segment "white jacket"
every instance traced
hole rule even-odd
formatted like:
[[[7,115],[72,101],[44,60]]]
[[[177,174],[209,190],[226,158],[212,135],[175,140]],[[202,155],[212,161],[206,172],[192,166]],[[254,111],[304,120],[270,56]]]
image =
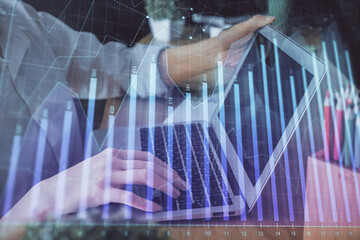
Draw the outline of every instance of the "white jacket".
[[[93,69],[97,70],[98,83],[97,88],[97,98],[111,98],[120,96],[128,89],[130,81],[130,73],[133,66],[137,67],[138,79],[137,95],[145,97],[149,94],[149,75],[151,58],[156,60],[163,46],[137,44],[132,48],[127,48],[124,44],[120,43],[110,36],[114,41],[103,45],[93,34],[75,31],[53,16],[44,12],[38,12],[27,4],[17,0],[0,0],[0,44],[7,66],[19,92],[29,105],[31,110],[50,92],[55,83],[65,83],[78,94],[79,98],[87,98],[91,73]],[[161,79],[158,71],[157,76],[156,92],[158,96],[165,95],[168,91],[167,87]]]
[[[112,98],[121,96],[129,89],[131,72],[134,66],[137,70],[137,87],[136,92],[138,96],[145,97],[149,95],[150,65],[151,61],[157,62],[159,53],[166,46],[144,45],[138,44],[132,48],[128,48],[123,44],[116,41],[110,42],[104,45],[91,33],[74,31],[58,19],[45,12],[38,12],[33,8],[19,0],[0,0],[0,47],[3,56],[0,60],[0,169],[7,169],[10,158],[17,124],[22,126],[22,135],[34,138],[25,143],[23,147],[26,147],[26,159],[22,161],[32,161],[35,156],[32,152],[36,152],[38,128],[41,124],[43,109],[48,109],[49,121],[49,126],[46,143],[51,145],[54,157],[58,162],[60,155],[62,128],[62,122],[67,102],[77,98],[87,99],[89,95],[89,85],[92,72],[95,68],[97,75],[97,81],[96,98]],[[168,88],[160,77],[159,69],[157,66],[156,77],[156,96],[163,96],[167,94]],[[72,141],[76,142],[81,134],[74,114],[72,126],[73,130]],[[31,127],[26,127],[32,118],[39,126]],[[6,175],[0,175],[0,183],[4,182]]]

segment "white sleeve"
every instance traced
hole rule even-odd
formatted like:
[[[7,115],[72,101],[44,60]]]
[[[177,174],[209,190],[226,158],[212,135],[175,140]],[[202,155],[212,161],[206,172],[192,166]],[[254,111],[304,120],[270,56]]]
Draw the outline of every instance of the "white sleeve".
[[[89,84],[93,68],[97,70],[97,98],[109,98],[121,96],[123,91],[127,91],[130,84],[130,80],[131,70],[134,65],[137,68],[138,78],[138,84],[137,94],[142,97],[149,96],[150,78],[150,63],[152,58],[157,60],[160,52],[165,48],[161,46],[137,44],[131,48],[127,48],[125,44],[114,41],[103,44],[91,33],[75,31],[65,24],[50,14],[43,12],[39,12],[39,25],[46,39],[48,44],[52,49],[60,66],[65,69],[68,82],[72,89],[78,93],[80,98],[87,98],[89,93]],[[158,63],[156,69],[156,96],[166,96],[169,90],[166,84],[162,81],[159,70]]]

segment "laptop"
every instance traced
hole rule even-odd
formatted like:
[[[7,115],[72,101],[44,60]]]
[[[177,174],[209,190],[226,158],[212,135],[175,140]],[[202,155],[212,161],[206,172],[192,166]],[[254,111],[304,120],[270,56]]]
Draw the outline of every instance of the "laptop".
[[[190,185],[190,190],[181,192],[180,198],[174,199],[154,189],[144,186],[132,186],[132,190],[140,196],[161,204],[163,211],[147,214],[147,218],[155,221],[178,220],[185,220],[201,218],[227,217],[240,215],[246,211],[251,211],[285,150],[287,145],[311,101],[325,74],[325,66],[321,61],[268,24],[257,31],[245,45],[234,43],[224,64],[220,61],[217,67],[217,84],[212,94],[207,93],[207,87],[200,94],[202,101],[190,98],[190,91],[186,91],[185,100],[172,112],[162,125],[135,128],[134,148],[151,152],[160,159],[168,164]],[[169,101],[169,108],[173,103]]]

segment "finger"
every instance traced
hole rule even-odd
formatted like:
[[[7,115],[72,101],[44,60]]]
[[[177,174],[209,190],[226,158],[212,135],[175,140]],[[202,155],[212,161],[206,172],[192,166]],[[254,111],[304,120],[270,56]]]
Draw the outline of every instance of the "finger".
[[[131,170],[112,172],[111,183],[117,185],[133,184],[146,185],[153,188],[158,190],[174,198],[180,197],[180,192],[170,183],[156,174],[155,172],[144,169],[133,169]]]
[[[131,150],[122,150],[114,148],[108,148],[104,150],[103,153],[109,154],[119,159],[126,160],[135,160],[150,161],[154,161],[154,163],[156,163],[167,168],[168,164],[162,161],[154,155],[152,153],[143,151]]]
[[[152,212],[160,211],[162,210],[161,206],[149,200],[142,198],[131,192],[115,188],[111,188],[110,202],[115,203],[120,203],[128,205],[144,211],[154,211]],[[108,203],[103,203],[106,204]]]
[[[224,33],[220,35],[225,45],[229,46],[234,42],[238,40],[251,34],[259,28],[271,23],[276,19],[273,17],[269,17],[261,15],[256,15],[254,16],[248,20],[235,25],[231,28],[225,31],[224,32]]]
[[[129,150],[122,150],[122,155],[126,158],[119,158],[121,159],[134,160],[151,161],[153,160],[154,162],[164,167],[167,167],[168,165],[168,164],[162,161],[154,155],[152,153],[143,151]]]
[[[170,171],[171,168],[170,167],[168,168],[155,168],[155,172],[161,177],[171,183],[178,189],[185,191],[189,189],[190,187],[178,174],[176,171]],[[176,174],[173,174],[174,173]]]
[[[123,156],[124,155],[123,150],[115,148],[106,148],[106,149],[102,151],[102,153],[107,155],[108,156],[116,157],[121,159]]]
[[[275,19],[276,18],[271,16],[255,15],[246,21],[234,26],[239,26],[239,28],[249,31],[253,32],[259,28],[260,28],[268,24],[271,24]]]
[[[156,163],[152,164],[151,162],[135,160],[126,160],[128,161],[120,160],[115,158],[113,162],[114,168],[115,169],[121,170],[142,169],[148,169],[149,171],[153,171],[161,177],[169,182],[174,184],[175,187],[184,191],[188,189],[188,187],[185,181],[179,176],[177,172],[170,167],[171,166],[165,167],[161,166]]]
[[[160,164],[156,162],[152,162],[134,159],[135,160],[129,160],[131,159],[125,160],[114,157],[113,160],[113,166],[115,169],[122,170],[138,169],[155,168],[166,168],[166,170],[169,166],[170,165],[166,165]],[[173,169],[174,173],[176,173]]]

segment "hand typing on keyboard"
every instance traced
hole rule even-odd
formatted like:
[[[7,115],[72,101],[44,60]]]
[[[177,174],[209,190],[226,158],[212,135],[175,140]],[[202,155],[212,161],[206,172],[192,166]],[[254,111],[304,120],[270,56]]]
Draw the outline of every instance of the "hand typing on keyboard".
[[[141,197],[131,192],[121,188],[128,184],[145,185],[158,190],[175,199],[180,196],[179,190],[184,191],[188,189],[187,183],[173,170],[167,164],[148,152],[119,150],[117,149],[107,149],[102,152],[56,175],[37,184],[6,214],[2,220],[7,221],[13,220],[18,222],[37,221],[43,221],[49,214],[62,215],[76,212],[83,208],[95,207],[109,203],[121,203],[146,211],[161,211],[161,206],[156,203]],[[29,206],[33,194],[39,194],[39,202],[33,206]],[[58,194],[63,190],[63,194]],[[58,196],[63,196],[62,200]],[[32,208],[29,212],[29,207]]]

